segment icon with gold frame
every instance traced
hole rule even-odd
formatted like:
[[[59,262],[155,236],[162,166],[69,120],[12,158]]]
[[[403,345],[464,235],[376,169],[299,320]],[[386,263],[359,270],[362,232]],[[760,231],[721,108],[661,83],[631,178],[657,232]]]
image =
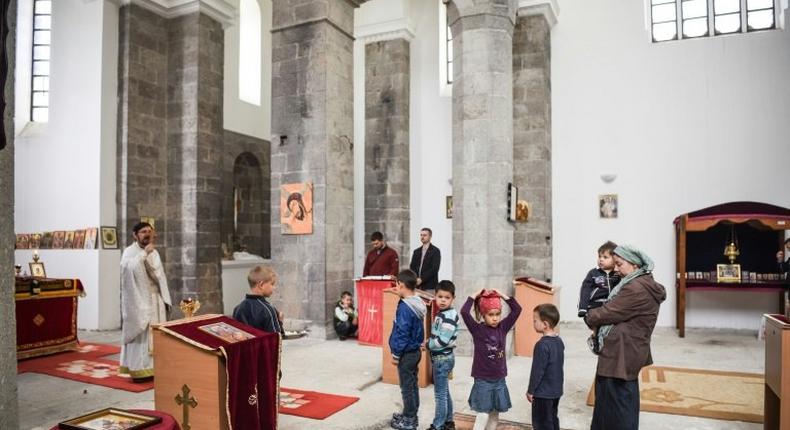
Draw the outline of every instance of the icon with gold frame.
[[[45,270],[44,263],[39,261],[40,262],[29,262],[29,265],[31,276],[35,278],[46,278],[46,274]]]
[[[103,226],[100,228],[101,234],[102,249],[118,249],[118,244],[117,231],[116,227],[112,226]]]
[[[741,282],[741,268],[740,264],[717,264],[717,282]]]
[[[59,423],[58,428],[68,430],[103,430],[107,429],[128,430],[141,430],[152,426],[161,422],[162,418],[110,407],[102,410],[97,411],[75,418]]]

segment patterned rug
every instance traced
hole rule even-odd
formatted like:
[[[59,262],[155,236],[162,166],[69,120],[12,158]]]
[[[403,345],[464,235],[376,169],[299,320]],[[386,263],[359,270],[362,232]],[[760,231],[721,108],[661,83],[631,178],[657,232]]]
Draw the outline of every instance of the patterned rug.
[[[659,366],[651,366],[643,369],[639,375],[641,411],[758,423],[763,423],[764,375],[747,373],[663,367]],[[595,399],[594,384],[588,395],[587,404],[593,407]]]
[[[280,390],[280,400],[279,413],[315,419],[322,420],[332,415],[358,401],[359,397],[353,397],[322,393],[313,391],[305,391],[281,387]]]
[[[45,374],[86,383],[134,392],[141,392],[153,389],[153,382],[139,383],[134,383],[128,375],[118,375],[119,361],[103,358],[120,352],[120,346],[82,342],[77,350],[51,355],[23,360],[18,362],[18,373],[31,372]]]

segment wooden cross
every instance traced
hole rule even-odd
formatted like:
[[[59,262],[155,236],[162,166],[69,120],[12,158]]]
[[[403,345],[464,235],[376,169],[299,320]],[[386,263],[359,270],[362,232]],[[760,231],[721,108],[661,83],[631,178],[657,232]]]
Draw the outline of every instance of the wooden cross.
[[[189,394],[191,390],[185,383],[182,388],[182,394],[176,395],[175,400],[178,405],[182,406],[183,412],[182,430],[190,430],[191,428],[188,422],[189,416],[189,407],[194,408],[198,405],[197,401],[194,397],[190,397]]]

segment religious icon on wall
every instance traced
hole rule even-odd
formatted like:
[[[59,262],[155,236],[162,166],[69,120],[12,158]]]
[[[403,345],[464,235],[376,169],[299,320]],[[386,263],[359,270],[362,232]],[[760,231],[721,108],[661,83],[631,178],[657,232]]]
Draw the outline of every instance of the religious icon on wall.
[[[17,234],[16,237],[16,249],[29,249],[29,245],[30,235],[28,234]]]
[[[73,243],[73,249],[83,249],[85,240],[85,231],[86,230],[82,229],[81,230],[77,230],[75,231],[75,235]]]
[[[741,268],[740,264],[717,264],[717,282],[741,282]]]
[[[39,249],[40,247],[41,235],[40,233],[34,233],[30,235],[29,244],[29,248],[32,249]]]
[[[253,335],[227,323],[223,322],[218,322],[197,327],[200,329],[200,330],[219,338],[229,343],[234,343],[253,338]]]
[[[452,219],[453,215],[453,196],[449,195],[450,196],[446,196],[446,218],[448,219]]]
[[[52,247],[53,237],[53,233],[51,232],[44,232],[41,239],[40,248],[43,249],[51,249]]]
[[[282,234],[294,234],[298,235],[307,234],[312,234],[313,230],[313,185],[310,181],[305,183],[285,184],[281,185],[281,204],[280,213]]]
[[[599,196],[599,210],[600,218],[618,218],[618,198],[617,194],[604,194]]]
[[[65,231],[55,231],[53,234],[53,238],[52,249],[63,249],[65,241]]]
[[[155,231],[156,228],[156,221],[154,217],[147,216],[143,216],[140,218],[140,222],[148,223]]]
[[[101,231],[102,249],[118,249],[117,231],[116,227],[110,226],[101,226]]]
[[[527,201],[523,200],[518,200],[516,208],[516,222],[527,222],[529,217],[530,209]]]
[[[97,244],[97,240],[98,228],[87,228],[85,231],[84,249],[95,249]]]
[[[64,239],[64,243],[63,248],[66,249],[72,249],[73,247],[73,243],[75,232],[73,231],[66,231],[65,234]]]

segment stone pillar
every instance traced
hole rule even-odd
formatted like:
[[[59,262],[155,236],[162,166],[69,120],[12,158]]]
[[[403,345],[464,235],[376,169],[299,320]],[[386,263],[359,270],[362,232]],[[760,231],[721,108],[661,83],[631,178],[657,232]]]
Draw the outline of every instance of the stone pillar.
[[[131,227],[143,216],[153,216],[160,234],[158,247],[163,259],[172,297],[175,303],[185,296],[196,297],[202,302],[201,312],[222,312],[220,230],[223,133],[222,116],[224,33],[217,16],[230,16],[227,10],[221,14],[212,8],[210,16],[201,8],[202,1],[193,1],[186,14],[165,18],[134,3],[125,5],[120,10],[119,125],[118,150],[119,224],[124,245],[131,243]],[[181,314],[176,306],[174,316]]]
[[[311,327],[311,336],[323,338],[334,336],[332,325],[333,307],[341,291],[353,289],[353,141],[353,12],[364,0],[308,0],[297,2],[289,0],[274,0],[273,5],[272,56],[272,205],[272,259],[279,276],[279,289],[274,298],[277,305],[289,319],[309,320]],[[309,235],[282,235],[280,223],[280,185],[284,184],[313,182],[313,233]]]
[[[365,241],[375,231],[383,231],[387,244],[397,251],[402,265],[407,265],[410,257],[409,250],[410,218],[409,145],[410,71],[410,42],[404,38],[368,43],[365,48]]]
[[[222,119],[224,34],[220,22],[198,12],[171,19],[168,25],[168,84],[167,88],[168,154],[167,162],[168,182],[167,205],[168,215],[167,232],[169,246],[166,257],[171,281],[169,285],[176,301],[185,296],[197,297],[202,303],[201,312],[223,312],[221,285],[221,251],[220,222],[222,201],[223,123]]]
[[[551,238],[552,234],[551,153],[551,113],[550,32],[553,22],[550,8],[533,6],[520,9],[513,37],[513,110],[514,182],[519,190],[519,199],[528,201],[530,212],[528,223],[517,223],[514,241],[514,273],[519,276],[530,276],[545,280],[552,279],[552,251]]]
[[[0,327],[4,327],[0,334],[0,429],[18,429],[18,403],[17,374],[14,267],[15,232],[14,225],[14,109],[14,84],[16,28],[16,0],[11,0],[1,17],[7,26],[7,33],[5,43],[0,50],[0,55],[4,56],[7,62],[5,82],[3,93],[5,105],[2,117],[6,146],[0,150],[0,211],[0,299]]]
[[[454,69],[453,86],[453,271],[458,297],[462,300],[471,293],[483,288],[496,288],[506,293],[512,292],[514,227],[507,219],[507,185],[513,181],[513,140],[512,42],[515,14],[515,0],[452,0],[448,5],[448,15],[453,34]],[[459,353],[470,354],[471,346],[467,336],[458,336],[467,340],[459,344]]]

